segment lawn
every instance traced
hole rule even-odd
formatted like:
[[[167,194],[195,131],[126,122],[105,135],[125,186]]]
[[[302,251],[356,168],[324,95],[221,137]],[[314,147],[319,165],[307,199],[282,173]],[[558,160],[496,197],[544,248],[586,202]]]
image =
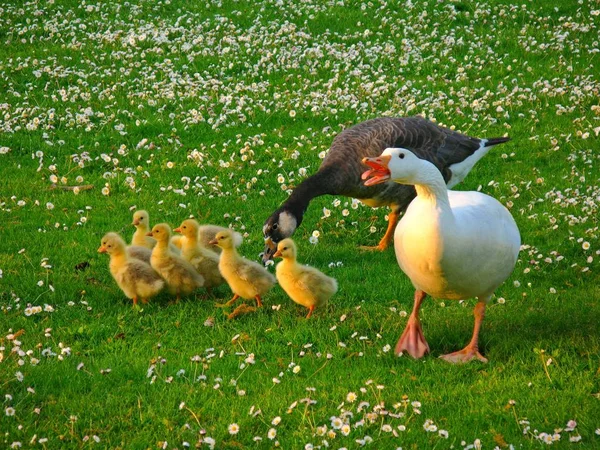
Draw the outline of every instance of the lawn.
[[[448,449],[487,448],[600,448],[600,290],[599,265],[600,3],[592,0],[545,2],[506,0],[420,2],[280,0],[187,2],[183,0],[111,2],[58,0],[41,2],[4,2],[0,11],[0,448],[119,448],[123,449],[248,448],[310,449],[315,448]],[[167,222],[176,227],[186,217],[233,228],[245,235],[239,252],[256,261],[263,247],[262,224],[296,185],[316,170],[336,133],[369,118],[418,114],[476,137],[511,136],[511,142],[494,148],[456,189],[483,191],[507,205],[519,226],[523,244],[515,272],[495,294],[483,325],[480,346],[490,363],[447,364],[436,356],[464,347],[472,332],[474,299],[457,302],[426,299],[421,316],[432,353],[418,361],[392,352],[412,307],[413,286],[397,265],[393,252],[363,253],[357,246],[377,243],[385,228],[386,209],[375,210],[347,198],[321,197],[312,203],[295,237],[301,260],[338,279],[340,289],[327,306],[305,320],[306,310],[292,302],[277,285],[264,298],[265,308],[230,321],[216,304],[232,297],[225,285],[209,300],[200,292],[175,304],[166,293],[136,310],[110,277],[107,257],[96,252],[103,234],[113,230],[130,239],[133,210],[148,209],[152,223]]]

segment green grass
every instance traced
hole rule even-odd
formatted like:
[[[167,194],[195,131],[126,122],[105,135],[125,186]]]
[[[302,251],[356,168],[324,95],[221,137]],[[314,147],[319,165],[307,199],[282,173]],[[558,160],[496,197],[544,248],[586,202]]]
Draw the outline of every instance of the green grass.
[[[217,448],[310,448],[305,445],[356,448],[368,434],[371,448],[462,448],[479,442],[483,448],[537,448],[544,445],[539,433],[561,434],[552,448],[600,447],[600,291],[598,287],[599,107],[597,4],[588,0],[557,5],[528,2],[415,2],[414,7],[352,1],[339,4],[260,1],[251,7],[241,2],[134,1],[91,4],[59,1],[1,6],[0,24],[0,147],[10,149],[0,156],[0,416],[0,447],[85,448],[184,448],[184,442],[208,448],[202,441],[213,437]],[[386,211],[350,207],[350,198],[335,207],[330,196],[313,201],[296,236],[301,259],[338,279],[339,293],[311,319],[277,286],[266,296],[264,309],[231,322],[214,303],[230,298],[228,287],[219,288],[215,301],[192,296],[175,305],[164,294],[137,312],[109,276],[107,258],[95,252],[105,231],[118,231],[130,239],[132,207],[148,209],[152,222],[165,221],[175,226],[190,215],[247,233],[241,252],[254,259],[262,249],[262,223],[288,195],[276,180],[281,173],[288,189],[300,183],[299,167],[313,174],[335,135],[345,127],[373,117],[420,114],[477,137],[511,136],[513,141],[493,150],[457,188],[484,191],[510,206],[525,245],[513,275],[497,292],[484,321],[480,347],[490,362],[452,366],[435,357],[463,347],[471,335],[473,299],[462,303],[427,299],[421,313],[432,354],[418,361],[392,354],[412,306],[413,289],[391,253],[360,253],[358,244],[376,244],[384,228]],[[343,415],[352,426],[350,435],[319,436],[323,426]],[[66,185],[93,184],[94,189],[78,193],[50,189],[52,175],[67,177]],[[26,307],[47,305],[55,310],[26,316]],[[428,418],[449,438],[423,428]],[[307,241],[315,229],[321,233],[317,246]],[[72,154],[91,158],[80,168]],[[578,422],[574,431],[564,430],[569,419]],[[227,433],[231,423],[239,424],[239,434]],[[273,441],[266,437],[270,427],[278,431]],[[351,391],[359,397],[352,403],[346,399]],[[119,160],[104,162],[102,153]],[[568,440],[581,435],[579,445]]]

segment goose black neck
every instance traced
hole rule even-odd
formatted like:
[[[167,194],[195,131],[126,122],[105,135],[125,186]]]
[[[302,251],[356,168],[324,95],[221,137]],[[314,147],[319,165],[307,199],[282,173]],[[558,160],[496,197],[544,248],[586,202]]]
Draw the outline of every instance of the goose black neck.
[[[290,196],[282,205],[280,209],[290,211],[297,219],[299,225],[306,210],[310,202],[313,199],[317,197],[328,193],[328,177],[325,171],[319,171],[302,182],[295,188]]]

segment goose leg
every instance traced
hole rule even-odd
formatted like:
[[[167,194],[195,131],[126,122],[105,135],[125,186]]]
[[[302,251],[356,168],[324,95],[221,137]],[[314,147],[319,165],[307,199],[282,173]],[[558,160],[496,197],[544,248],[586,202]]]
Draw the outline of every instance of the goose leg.
[[[223,304],[217,304],[214,306],[220,307],[224,307],[231,306],[240,296],[236,294],[234,294],[233,298],[227,302]]]
[[[137,296],[134,296],[132,300],[133,300],[133,306],[137,306]]]
[[[485,300],[479,300],[474,309],[475,320],[472,338],[468,345],[463,349],[459,351],[441,356],[440,358],[452,363],[464,363],[476,358],[477,359],[484,363],[488,361],[485,357],[482,356],[478,350],[478,338],[481,324],[485,316],[485,309],[488,298]]]
[[[359,247],[363,250],[374,251],[383,251],[387,249],[393,240],[394,236],[395,229],[399,219],[399,214],[395,209],[390,212],[388,216],[388,226],[386,232],[377,246],[363,246]]]
[[[260,295],[256,295],[255,298],[257,303],[257,307],[261,307],[263,306]]]
[[[396,355],[399,355],[405,351],[414,358],[417,359],[429,352],[429,347],[423,333],[419,318],[419,312],[421,304],[427,295],[424,291],[416,290],[414,297],[414,306],[405,329],[396,346],[395,351]]]
[[[313,312],[315,308],[315,307],[316,306],[312,305],[310,306],[309,307],[309,311],[307,316],[306,317],[307,319],[311,317]]]

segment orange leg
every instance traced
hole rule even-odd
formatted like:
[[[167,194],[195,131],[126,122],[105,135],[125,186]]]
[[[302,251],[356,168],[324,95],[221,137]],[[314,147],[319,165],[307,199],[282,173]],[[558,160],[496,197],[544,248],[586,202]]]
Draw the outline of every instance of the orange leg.
[[[468,345],[463,349],[459,351],[441,356],[442,359],[452,363],[464,363],[476,358],[482,362],[487,362],[488,360],[479,353],[478,346],[478,337],[481,325],[482,322],[485,316],[486,301],[480,301],[476,305],[474,309],[475,322],[473,332],[472,338]]]
[[[386,250],[393,241],[395,229],[399,219],[399,214],[393,209],[388,216],[388,226],[386,232],[377,246],[372,247],[370,246],[361,246],[361,249],[365,250],[376,251],[382,251]]]
[[[261,307],[263,306],[260,295],[256,295],[255,298],[257,303],[257,307]]]
[[[141,301],[143,304],[148,304],[148,299],[144,298],[142,298]]]
[[[396,356],[405,351],[414,358],[416,359],[420,358],[430,351],[427,341],[425,340],[419,318],[419,312],[421,304],[427,295],[424,291],[416,290],[414,296],[414,306],[405,329],[398,342],[395,349]]]
[[[133,306],[136,306],[137,304],[137,300],[138,302],[137,296],[134,296],[132,300],[133,300]]]
[[[223,304],[216,304],[217,307],[225,307],[230,306],[234,303],[236,302],[236,301],[240,296],[236,294],[234,294],[233,298],[227,302]]]
[[[309,311],[307,316],[306,317],[307,319],[311,317],[315,308],[314,304],[309,307]]]

